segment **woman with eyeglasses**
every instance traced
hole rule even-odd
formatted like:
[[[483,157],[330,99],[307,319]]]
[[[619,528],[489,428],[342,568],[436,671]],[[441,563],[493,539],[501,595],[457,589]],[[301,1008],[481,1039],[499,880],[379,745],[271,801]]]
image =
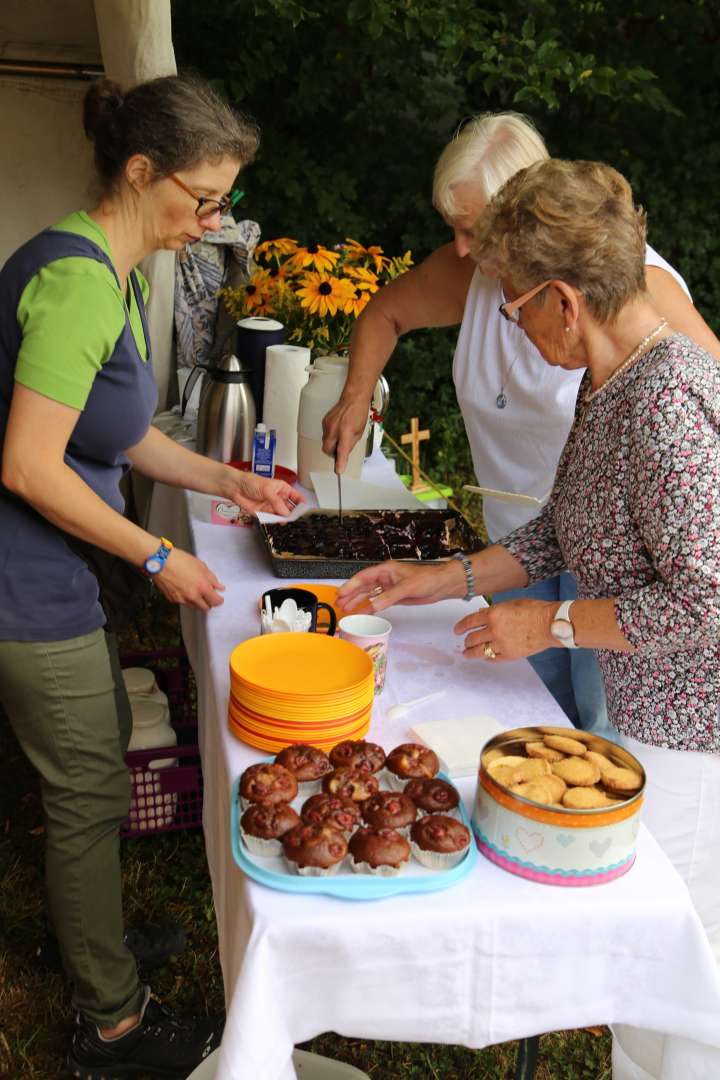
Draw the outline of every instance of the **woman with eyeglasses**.
[[[338,603],[349,608],[369,594],[378,612],[395,603],[422,603],[525,586],[570,568],[577,580],[579,598],[570,604],[516,598],[466,616],[454,629],[465,638],[465,656],[496,664],[528,656],[550,646],[595,650],[606,686],[610,721],[648,774],[643,819],[685,880],[720,965],[720,497],[720,366],[709,352],[670,326],[648,291],[645,269],[645,218],[624,178],[606,164],[548,160],[518,172],[493,198],[474,226],[473,255],[480,270],[503,288],[502,312],[537,348],[549,369],[582,372],[573,424],[561,456],[550,500],[539,515],[484,551],[437,567],[389,562],[362,572],[339,590]],[[613,1053],[614,1080],[720,1076],[720,1050],[619,1026]]]
[[[551,488],[559,457],[570,428],[582,371],[549,368],[533,343],[498,313],[502,297],[500,283],[483,275],[470,256],[475,221],[491,197],[517,171],[549,156],[539,133],[526,118],[513,112],[469,118],[444,149],[435,167],[432,203],[454,233],[454,240],[376,294],[356,323],[351,341],[349,373],[341,399],[325,418],[324,451],[331,455],[338,450],[338,469],[343,469],[348,453],[364,429],[374,386],[401,336],[418,328],[460,325],[451,373],[471,450],[477,482],[485,488],[543,498]],[[554,647],[529,658],[532,665],[574,725],[612,738],[599,668],[593,654],[585,648],[571,653]],[[657,308],[675,329],[685,332],[720,358],[720,344],[693,306],[681,277],[649,246],[645,255],[647,285]],[[534,517],[540,506],[485,498],[483,506],[485,525],[491,542]],[[577,596],[572,574],[564,572],[522,591],[497,592],[494,600],[531,596],[561,604]]]
[[[93,144],[101,193],[94,209],[72,213],[25,244],[8,261],[0,274],[0,702],[25,752],[40,773],[45,814],[48,912],[79,1013],[67,1064],[75,1077],[188,1074],[219,1041],[219,1025],[208,1018],[183,1023],[149,997],[124,939],[118,835],[129,809],[130,783],[124,760],[132,722],[113,637],[104,630],[108,564],[118,592],[131,592],[144,573],[169,600],[207,610],[221,604],[223,585],[205,563],[125,518],[119,482],[131,466],[154,480],[228,498],[249,510],[267,509],[284,515],[303,496],[283,482],[250,476],[186,450],[150,426],[157,399],[145,310],[147,286],[136,264],[155,250],[177,251],[219,227],[236,175],[255,156],[257,129],[225,105],[205,82],[183,77],[166,77],[141,84],[125,93],[106,80],[91,85],[84,102],[84,127]],[[166,941],[135,941],[136,949],[155,962],[178,948],[177,934]]]

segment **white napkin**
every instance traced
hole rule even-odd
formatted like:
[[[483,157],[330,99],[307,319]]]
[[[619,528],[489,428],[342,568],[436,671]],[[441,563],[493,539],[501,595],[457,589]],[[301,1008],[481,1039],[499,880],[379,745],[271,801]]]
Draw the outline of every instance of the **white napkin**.
[[[290,598],[285,599],[279,608],[270,611],[269,597],[268,604],[261,612],[261,634],[283,632],[307,632],[310,628],[312,617],[311,612],[299,609],[295,601]]]
[[[423,504],[399,481],[385,485],[376,484],[343,475],[342,482],[342,492],[343,510],[361,510],[406,509],[417,510],[423,508]],[[337,478],[333,472],[311,472],[310,476],[320,508],[337,510],[338,504]]]
[[[452,777],[473,776],[478,769],[481,750],[487,741],[503,729],[494,717],[487,715],[478,715],[455,718],[434,720],[416,724],[411,730],[411,735],[435,751],[440,761],[442,771]]]

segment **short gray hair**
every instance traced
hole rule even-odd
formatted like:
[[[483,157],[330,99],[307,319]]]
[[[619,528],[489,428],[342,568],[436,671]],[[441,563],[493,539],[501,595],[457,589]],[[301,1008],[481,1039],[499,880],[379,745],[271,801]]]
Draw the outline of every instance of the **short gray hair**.
[[[441,154],[435,167],[433,185],[433,205],[447,220],[466,212],[455,197],[454,187],[469,182],[475,182],[484,199],[488,201],[503,184],[517,171],[549,156],[542,138],[528,118],[515,112],[481,114],[466,121]]]
[[[629,182],[611,166],[598,162],[549,159],[519,171],[496,193],[475,224],[472,255],[484,275],[509,279],[521,294],[544,281],[561,280],[581,292],[592,315],[600,322],[612,321],[627,302],[645,291],[646,216],[642,208],[635,206]]]

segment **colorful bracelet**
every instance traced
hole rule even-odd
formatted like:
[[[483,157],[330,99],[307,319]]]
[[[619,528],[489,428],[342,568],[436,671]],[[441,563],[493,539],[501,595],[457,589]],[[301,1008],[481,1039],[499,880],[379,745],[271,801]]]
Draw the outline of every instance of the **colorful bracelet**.
[[[466,581],[466,593],[464,600],[468,603],[476,597],[476,588],[475,579],[470,559],[462,552],[455,552],[452,557],[457,559],[462,565]]]

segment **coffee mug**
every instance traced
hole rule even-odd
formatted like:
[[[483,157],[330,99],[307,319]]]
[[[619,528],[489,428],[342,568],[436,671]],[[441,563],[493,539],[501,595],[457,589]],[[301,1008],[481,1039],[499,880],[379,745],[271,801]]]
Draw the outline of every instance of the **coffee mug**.
[[[336,630],[336,614],[331,605],[321,601],[311,592],[301,588],[287,587],[285,588],[276,588],[266,591],[262,597],[262,608],[266,610],[267,602],[265,598],[269,598],[273,611],[281,606],[284,600],[290,599],[294,601],[299,609],[311,614],[310,632],[323,632],[332,637]],[[318,628],[318,614],[318,613],[325,610],[328,614],[328,624],[323,624]]]
[[[388,620],[379,616],[360,614],[343,616],[339,623],[340,637],[357,645],[369,655],[373,664],[375,694],[380,693],[384,687],[387,664],[388,641],[392,627]]]

